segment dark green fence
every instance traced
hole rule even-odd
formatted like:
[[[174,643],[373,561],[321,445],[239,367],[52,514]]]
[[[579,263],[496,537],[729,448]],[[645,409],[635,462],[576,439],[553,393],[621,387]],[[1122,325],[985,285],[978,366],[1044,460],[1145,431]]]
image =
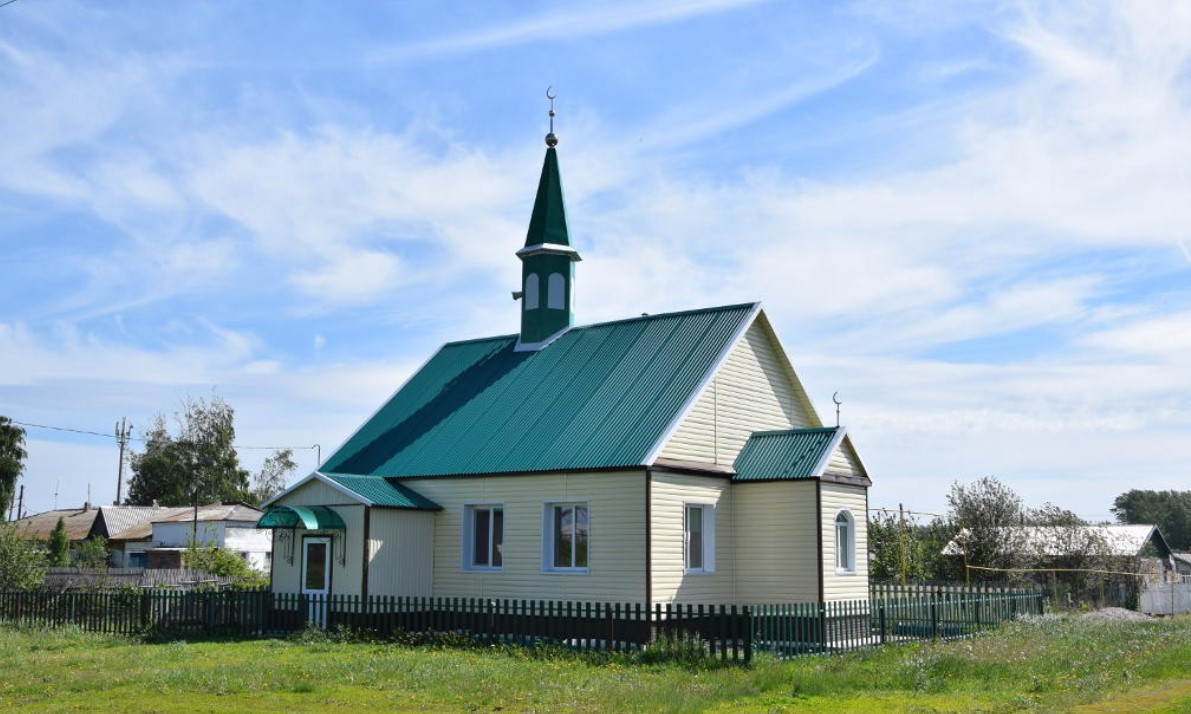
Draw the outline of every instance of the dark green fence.
[[[345,627],[389,638],[403,633],[451,634],[488,643],[554,644],[587,651],[623,652],[637,650],[662,637],[698,637],[712,656],[728,661],[749,661],[755,649],[782,656],[845,651],[912,639],[965,637],[1021,614],[1040,614],[1043,600],[1037,593],[1014,591],[989,592],[953,589],[926,592],[875,590],[869,600],[748,606],[673,604],[648,606],[641,604],[451,598],[313,596],[255,591],[192,592],[146,590],[138,592],[0,592],[0,620],[31,626],[75,625],[87,630],[117,634],[132,634],[150,631],[253,637],[286,635],[313,625],[333,630]]]

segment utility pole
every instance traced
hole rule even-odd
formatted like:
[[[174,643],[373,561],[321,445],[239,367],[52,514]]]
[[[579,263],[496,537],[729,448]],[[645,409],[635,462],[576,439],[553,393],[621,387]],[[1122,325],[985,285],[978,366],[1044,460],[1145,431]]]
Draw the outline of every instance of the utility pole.
[[[19,497],[17,509],[17,518],[18,520],[23,517],[23,497],[25,488],[24,484],[21,484],[19,492]]]
[[[908,582],[907,571],[906,534],[905,513],[903,504],[899,503],[899,550],[902,580],[903,587],[907,586]]]
[[[117,491],[115,505],[120,505],[122,498],[122,481],[124,462],[124,454],[131,433],[132,425],[127,423],[127,419],[122,417],[121,421],[116,424],[115,433],[118,442],[119,452]]]

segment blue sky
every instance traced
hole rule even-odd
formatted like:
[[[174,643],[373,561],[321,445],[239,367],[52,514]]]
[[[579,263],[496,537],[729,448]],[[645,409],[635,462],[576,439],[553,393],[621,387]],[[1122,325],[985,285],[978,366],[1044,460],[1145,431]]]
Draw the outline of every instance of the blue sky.
[[[561,162],[573,239],[579,248],[577,311],[580,322],[761,299],[826,422],[838,389],[852,437],[875,480],[870,505],[940,511],[950,483],[995,474],[1036,506],[1048,500],[1092,518],[1106,518],[1114,496],[1130,488],[1191,488],[1191,6],[1181,2],[1033,3],[676,1],[651,3],[170,3],[21,0],[0,9],[0,232],[6,267],[0,285],[0,412],[16,420],[107,433],[121,416],[140,426],[214,390],[237,409],[239,444],[335,447],[444,341],[515,331],[518,260],[544,147],[547,84],[556,91]],[[30,428],[25,491],[30,512],[81,503],[115,498],[116,451],[112,439]],[[315,449],[297,451],[302,474],[316,467]],[[245,448],[241,458],[252,468],[269,452]]]

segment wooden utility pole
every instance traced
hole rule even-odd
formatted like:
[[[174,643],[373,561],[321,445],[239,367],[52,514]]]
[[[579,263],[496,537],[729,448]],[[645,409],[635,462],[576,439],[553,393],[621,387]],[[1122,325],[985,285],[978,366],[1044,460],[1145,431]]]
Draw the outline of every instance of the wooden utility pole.
[[[119,458],[118,469],[117,492],[115,505],[120,505],[122,498],[122,481],[125,450],[130,436],[132,425],[127,423],[127,419],[122,417],[121,421],[116,424],[115,432],[119,448]]]
[[[899,544],[900,566],[903,587],[907,586],[908,582],[906,543],[906,536],[905,513],[903,504],[899,503]]]

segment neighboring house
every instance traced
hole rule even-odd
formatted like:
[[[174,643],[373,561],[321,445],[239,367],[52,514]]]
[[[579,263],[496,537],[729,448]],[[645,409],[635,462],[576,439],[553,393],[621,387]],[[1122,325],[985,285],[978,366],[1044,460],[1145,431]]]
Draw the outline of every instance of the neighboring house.
[[[1094,525],[1063,527],[1027,526],[1006,528],[1006,540],[1019,539],[1025,551],[1042,558],[1059,559],[1072,554],[1072,549],[1120,560],[1123,566],[1142,567],[1143,572],[1157,576],[1170,572],[1174,565],[1171,551],[1157,526],[1146,524],[1127,524],[1123,525]],[[943,555],[963,555],[963,542],[968,529],[963,529],[944,548]]]
[[[205,547],[213,547],[237,553],[259,572],[268,572],[271,566],[272,534],[269,530],[260,530],[255,526],[263,514],[260,509],[241,503],[219,503],[200,506],[197,511],[192,507],[178,507],[125,534],[129,539],[126,549],[130,563],[139,564],[151,569],[182,568],[182,555],[193,542]]]
[[[89,537],[99,511],[86,502],[82,508],[53,510],[24,517],[13,522],[16,532],[20,537],[28,540],[47,541],[55,528],[59,518],[63,519],[68,538],[73,550]]]
[[[99,507],[88,537],[101,536],[105,538],[110,552],[110,564],[117,568],[145,568],[146,560],[143,551],[137,548],[136,544],[149,542],[151,534],[151,522],[156,518],[168,515],[178,511],[177,507],[110,505]]]
[[[1181,552],[1172,552],[1171,555],[1176,575],[1184,582],[1191,582],[1191,553]]]
[[[550,139],[525,245],[517,254],[523,265],[520,333],[443,345],[322,467],[267,503],[260,527],[274,529],[272,588],[279,592],[645,602],[758,603],[868,598],[866,523],[868,475],[844,428],[824,427],[759,302],[573,326],[574,268],[580,256],[570,243],[555,148]]]

